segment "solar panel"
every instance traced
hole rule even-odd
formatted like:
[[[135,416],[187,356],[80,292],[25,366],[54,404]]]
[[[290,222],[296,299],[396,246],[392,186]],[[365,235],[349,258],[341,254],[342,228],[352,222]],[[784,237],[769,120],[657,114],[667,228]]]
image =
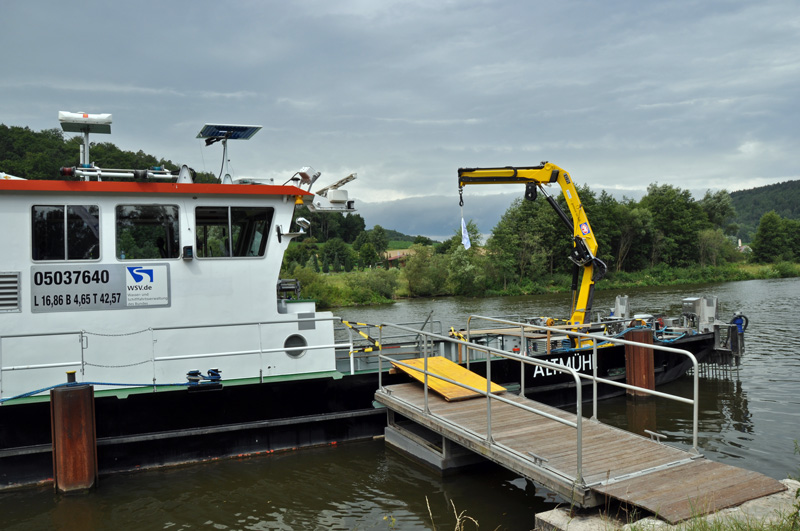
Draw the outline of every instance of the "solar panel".
[[[205,124],[202,129],[198,134],[196,138],[237,139],[247,140],[257,133],[263,126],[243,125],[231,125],[209,124]]]

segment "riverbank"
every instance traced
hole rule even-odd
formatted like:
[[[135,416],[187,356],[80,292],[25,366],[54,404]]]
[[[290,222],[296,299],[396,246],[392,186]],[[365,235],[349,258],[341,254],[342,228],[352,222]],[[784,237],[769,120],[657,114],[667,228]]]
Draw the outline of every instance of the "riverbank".
[[[404,269],[381,269],[336,273],[317,273],[307,267],[294,269],[293,275],[301,281],[304,297],[316,300],[320,308],[344,307],[389,304],[396,300],[409,298],[408,280]],[[752,280],[800,277],[800,263],[781,262],[772,264],[728,264],[717,266],[674,268],[660,266],[636,272],[609,272],[606,277],[596,284],[596,291],[620,290],[639,287],[672,286]],[[563,274],[547,275],[521,284],[508,285],[504,290],[487,290],[483,296],[513,296],[568,292],[571,288],[571,276]],[[458,295],[449,292],[443,287],[437,297]]]
[[[737,507],[729,508],[674,525],[669,524],[653,516],[629,522],[630,514],[617,518],[602,511],[591,511],[577,514],[570,511],[568,507],[560,507],[535,515],[536,530],[568,531],[594,530],[659,531],[679,530],[684,531],[712,531],[728,529],[738,529],[742,531],[758,530],[777,531],[794,531],[800,522],[800,507],[797,501],[798,492],[800,492],[800,482],[790,479],[785,479],[781,481],[787,487],[786,491],[762,498],[751,500]]]

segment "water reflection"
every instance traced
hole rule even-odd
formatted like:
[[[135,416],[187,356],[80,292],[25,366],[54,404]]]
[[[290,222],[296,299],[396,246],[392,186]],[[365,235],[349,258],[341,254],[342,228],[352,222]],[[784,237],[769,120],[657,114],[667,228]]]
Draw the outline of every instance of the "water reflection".
[[[499,529],[531,529],[534,514],[550,506],[534,495],[533,485],[492,464],[475,468],[464,474],[443,478],[437,473],[417,465],[385,448],[382,440],[334,447],[236,460],[221,460],[197,465],[101,478],[99,489],[86,495],[72,496],[54,495],[51,490],[23,491],[0,496],[0,509],[3,515],[3,529],[12,530],[54,528],[70,530],[128,528],[134,527],[170,529],[198,528],[290,530],[295,529],[322,529],[343,530],[373,528],[388,529],[392,521],[400,529],[454,528],[453,503],[457,510]]]

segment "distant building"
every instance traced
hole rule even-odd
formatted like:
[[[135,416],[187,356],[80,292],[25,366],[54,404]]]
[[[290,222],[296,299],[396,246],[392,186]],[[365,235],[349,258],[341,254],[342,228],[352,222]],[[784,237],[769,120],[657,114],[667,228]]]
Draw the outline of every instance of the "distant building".
[[[752,251],[751,247],[747,245],[743,245],[741,239],[738,239],[738,243],[737,250],[740,252],[744,253],[748,253],[752,252]]]
[[[389,264],[391,266],[399,267],[406,257],[415,254],[415,250],[408,248],[406,249],[398,249],[385,251],[383,254],[383,257]]]

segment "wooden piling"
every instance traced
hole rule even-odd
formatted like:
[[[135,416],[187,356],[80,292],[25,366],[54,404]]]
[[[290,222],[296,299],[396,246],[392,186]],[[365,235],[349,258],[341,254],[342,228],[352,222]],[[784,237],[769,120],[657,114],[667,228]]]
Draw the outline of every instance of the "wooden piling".
[[[653,349],[643,346],[625,345],[626,373],[626,382],[627,384],[651,390],[655,389]],[[625,339],[631,341],[653,345],[652,330],[644,330],[633,330],[625,334]],[[628,396],[639,397],[647,397],[652,396],[640,391],[627,390]]]
[[[93,386],[87,385],[60,387],[51,390],[51,423],[54,484],[57,492],[72,492],[90,489],[95,486],[98,477],[94,401]]]

